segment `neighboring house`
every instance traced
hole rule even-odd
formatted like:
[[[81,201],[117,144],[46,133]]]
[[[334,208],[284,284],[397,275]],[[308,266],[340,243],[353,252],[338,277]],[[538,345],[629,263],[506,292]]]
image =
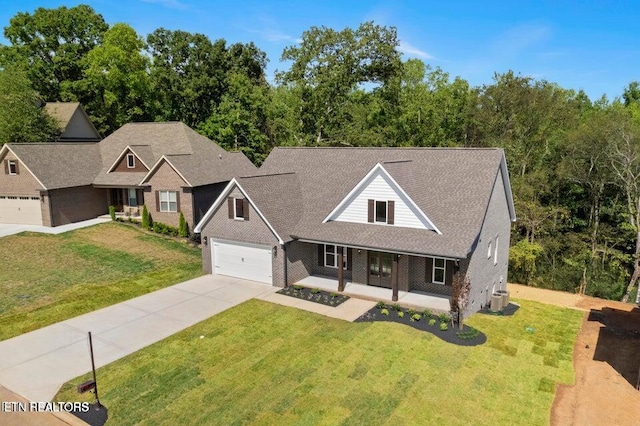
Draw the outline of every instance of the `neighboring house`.
[[[44,105],[45,112],[56,120],[61,132],[56,141],[61,142],[74,142],[79,141],[83,142],[98,141],[102,139],[100,135],[79,102],[49,102]]]
[[[254,173],[256,168],[242,153],[226,151],[180,122],[162,123],[135,123],[127,124],[100,142],[47,143],[5,144],[0,150],[0,160],[3,164],[4,173],[0,172],[0,223],[36,224],[48,226],[56,226],[92,218],[108,212],[108,206],[113,205],[117,211],[130,216],[141,216],[142,206],[146,204],[153,220],[177,227],[181,211],[190,226],[197,222],[233,176]]]
[[[291,285],[310,275],[318,275],[336,278],[338,289],[343,289],[346,282],[390,288],[389,295],[397,301],[397,291],[419,291],[450,296],[452,279],[455,272],[467,273],[472,285],[468,312],[476,311],[489,302],[492,291],[506,288],[510,226],[515,214],[504,151],[496,149],[401,148],[275,148],[255,176],[233,178],[193,231],[201,233],[203,244],[203,267],[206,272],[234,276],[280,286]]]

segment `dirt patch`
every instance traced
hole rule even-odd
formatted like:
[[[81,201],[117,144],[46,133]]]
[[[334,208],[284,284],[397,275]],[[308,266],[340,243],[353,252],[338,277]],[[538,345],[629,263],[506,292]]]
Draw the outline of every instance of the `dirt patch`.
[[[640,391],[636,390],[640,365],[640,309],[631,304],[560,292],[510,284],[509,287],[512,297],[538,301],[585,311],[581,329],[574,346],[573,360],[576,380],[574,386],[560,385],[556,388],[556,394],[550,417],[550,424],[555,425],[595,425],[599,424],[618,425],[637,425],[639,421],[640,405]]]

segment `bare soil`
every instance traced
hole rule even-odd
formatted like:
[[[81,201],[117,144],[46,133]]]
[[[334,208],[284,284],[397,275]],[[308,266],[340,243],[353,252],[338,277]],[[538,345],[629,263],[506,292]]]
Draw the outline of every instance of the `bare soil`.
[[[542,302],[584,311],[584,319],[574,347],[573,359],[576,379],[574,386],[560,385],[556,387],[556,393],[550,416],[550,424],[558,425],[640,425],[640,391],[636,390],[640,372],[640,310],[636,305],[573,294],[524,286],[510,283],[508,289],[513,297]]]

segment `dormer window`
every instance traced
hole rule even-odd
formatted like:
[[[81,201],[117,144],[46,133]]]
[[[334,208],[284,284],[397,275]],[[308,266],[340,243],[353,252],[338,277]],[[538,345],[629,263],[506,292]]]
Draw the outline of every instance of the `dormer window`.
[[[127,168],[135,168],[135,155],[133,154],[127,154],[126,158],[127,164]]]
[[[228,197],[228,215],[229,219],[249,221],[249,206],[248,199],[243,198]]]
[[[377,200],[370,199],[368,202],[368,223],[388,224],[390,225],[394,224],[394,218],[395,202],[392,200]]]
[[[18,170],[17,161],[13,160],[7,160],[5,164],[6,164],[6,170],[7,174],[12,175],[16,175],[18,174]]]
[[[244,220],[244,200],[240,198],[236,198],[234,201],[234,207],[235,205],[234,212],[234,219],[239,220]]]

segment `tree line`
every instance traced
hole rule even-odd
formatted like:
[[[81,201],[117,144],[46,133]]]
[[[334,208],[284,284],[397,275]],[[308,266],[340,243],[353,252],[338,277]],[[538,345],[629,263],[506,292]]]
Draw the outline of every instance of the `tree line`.
[[[110,26],[90,6],[37,10],[32,13],[18,13],[3,30],[9,44],[0,49],[0,141],[42,141],[55,136],[55,124],[37,107],[38,101],[80,101],[101,133],[106,136],[129,121],[182,121],[227,149],[243,151],[258,166],[274,146],[392,146],[503,147],[509,165],[518,221],[513,225],[510,255],[510,281],[619,300],[635,288],[640,274],[640,84],[629,82],[621,99],[590,99],[584,92],[565,89],[556,84],[511,72],[495,73],[493,83],[475,87],[417,59],[402,59],[396,29],[367,22],[352,30],[312,27],[303,33],[301,43],[285,48],[281,57],[290,67],[275,74],[275,83],[269,83],[265,75],[267,56],[253,43],[228,44],[224,39],[212,41],[205,35],[159,28],[144,38],[128,25],[118,23]]]

